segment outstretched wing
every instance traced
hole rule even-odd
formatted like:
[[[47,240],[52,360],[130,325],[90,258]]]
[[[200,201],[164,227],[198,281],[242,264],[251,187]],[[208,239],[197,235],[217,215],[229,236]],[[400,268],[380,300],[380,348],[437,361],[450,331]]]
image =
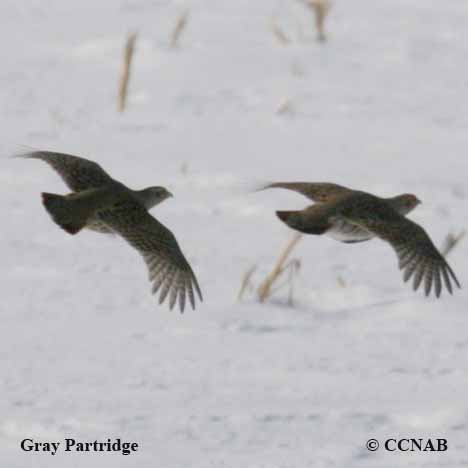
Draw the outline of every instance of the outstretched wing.
[[[410,220],[402,216],[392,216],[393,219],[388,221],[372,219],[370,217],[354,219],[347,216],[347,220],[365,229],[391,244],[399,259],[399,268],[403,270],[405,283],[413,276],[413,289],[417,290],[423,281],[426,297],[430,294],[433,284],[437,298],[441,294],[443,282],[448,291],[452,295],[452,281],[460,288],[460,283],[450,266],[436,248],[423,228]]]
[[[152,291],[154,295],[160,289],[159,303],[161,304],[169,294],[169,304],[171,310],[178,300],[180,312],[184,311],[187,294],[193,310],[195,306],[195,299],[194,288],[202,301],[202,295],[196,278],[188,262],[184,256],[172,232],[154,218],[139,203],[127,199],[111,209],[100,212],[98,216],[103,223],[121,236],[142,255],[149,270],[149,279],[153,284]]]
[[[350,194],[354,191],[345,187],[331,183],[318,183],[296,182],[279,182],[268,184],[257,190],[262,190],[270,188],[281,188],[295,191],[316,202],[327,202],[332,200],[336,197],[343,195]]]
[[[112,178],[102,169],[100,165],[90,160],[76,156],[61,153],[46,151],[35,151],[18,155],[20,157],[35,159],[39,159],[49,164],[61,177],[70,189],[75,192],[85,190],[92,188],[99,188],[112,182]]]

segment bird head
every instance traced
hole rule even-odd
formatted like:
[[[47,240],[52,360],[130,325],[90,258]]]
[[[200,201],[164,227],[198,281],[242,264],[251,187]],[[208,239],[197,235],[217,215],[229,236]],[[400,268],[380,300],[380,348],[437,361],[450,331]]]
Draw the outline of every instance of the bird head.
[[[391,203],[393,206],[400,214],[405,215],[412,211],[415,207],[422,203],[414,194],[403,194],[395,197],[391,199]]]
[[[157,186],[152,186],[154,187],[149,187],[145,189],[138,192],[141,199],[146,208],[150,209],[156,205],[173,196],[171,192],[168,191],[165,187]]]

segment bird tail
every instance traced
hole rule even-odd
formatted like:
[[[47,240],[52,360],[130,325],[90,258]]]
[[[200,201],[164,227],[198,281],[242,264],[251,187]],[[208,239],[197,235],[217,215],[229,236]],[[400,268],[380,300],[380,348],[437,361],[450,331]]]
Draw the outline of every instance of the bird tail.
[[[44,206],[56,224],[70,234],[76,234],[85,226],[91,214],[87,208],[78,200],[69,198],[61,195],[49,193],[42,193],[42,201]]]
[[[291,228],[300,232],[308,234],[312,234],[319,235],[324,233],[330,228],[329,224],[320,223],[316,222],[315,223],[308,221],[306,217],[302,211],[277,211],[276,213],[277,217]]]

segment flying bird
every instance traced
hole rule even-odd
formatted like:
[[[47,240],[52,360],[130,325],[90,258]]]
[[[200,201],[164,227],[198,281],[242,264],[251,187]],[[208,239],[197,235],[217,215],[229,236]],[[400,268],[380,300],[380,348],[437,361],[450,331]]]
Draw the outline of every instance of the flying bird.
[[[184,256],[173,233],[147,211],[173,195],[164,187],[149,187],[142,190],[133,190],[113,178],[97,163],[81,157],[49,151],[36,151],[19,155],[19,157],[42,160],[50,165],[61,177],[72,192],[65,196],[42,192],[42,201],[45,208],[56,223],[68,233],[75,234],[84,228],[104,233],[111,233],[119,235],[141,254],[147,266],[153,294],[160,290],[159,302],[161,305],[168,295],[170,310],[178,301],[180,312],[184,311],[187,295],[193,310],[195,306],[194,289],[202,301],[202,295],[197,280],[188,262]]]
[[[377,237],[389,243],[397,254],[405,283],[413,276],[413,288],[415,292],[423,282],[426,296],[430,294],[433,287],[437,298],[441,294],[443,283],[451,295],[453,291],[452,282],[460,288],[460,284],[452,269],[437,249],[423,228],[406,217],[420,202],[414,194],[404,194],[388,198],[382,198],[362,191],[354,190],[332,183],[280,182],[267,184],[259,189],[281,188],[295,191],[316,202],[302,211],[276,211],[278,218],[293,229],[307,234],[326,235],[344,243],[358,243]]]

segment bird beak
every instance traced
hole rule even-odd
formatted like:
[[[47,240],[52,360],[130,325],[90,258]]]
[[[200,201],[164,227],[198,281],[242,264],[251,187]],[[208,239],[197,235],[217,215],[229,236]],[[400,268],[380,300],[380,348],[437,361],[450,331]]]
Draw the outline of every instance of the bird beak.
[[[167,191],[167,196],[170,197],[174,197],[174,195],[169,191]]]

